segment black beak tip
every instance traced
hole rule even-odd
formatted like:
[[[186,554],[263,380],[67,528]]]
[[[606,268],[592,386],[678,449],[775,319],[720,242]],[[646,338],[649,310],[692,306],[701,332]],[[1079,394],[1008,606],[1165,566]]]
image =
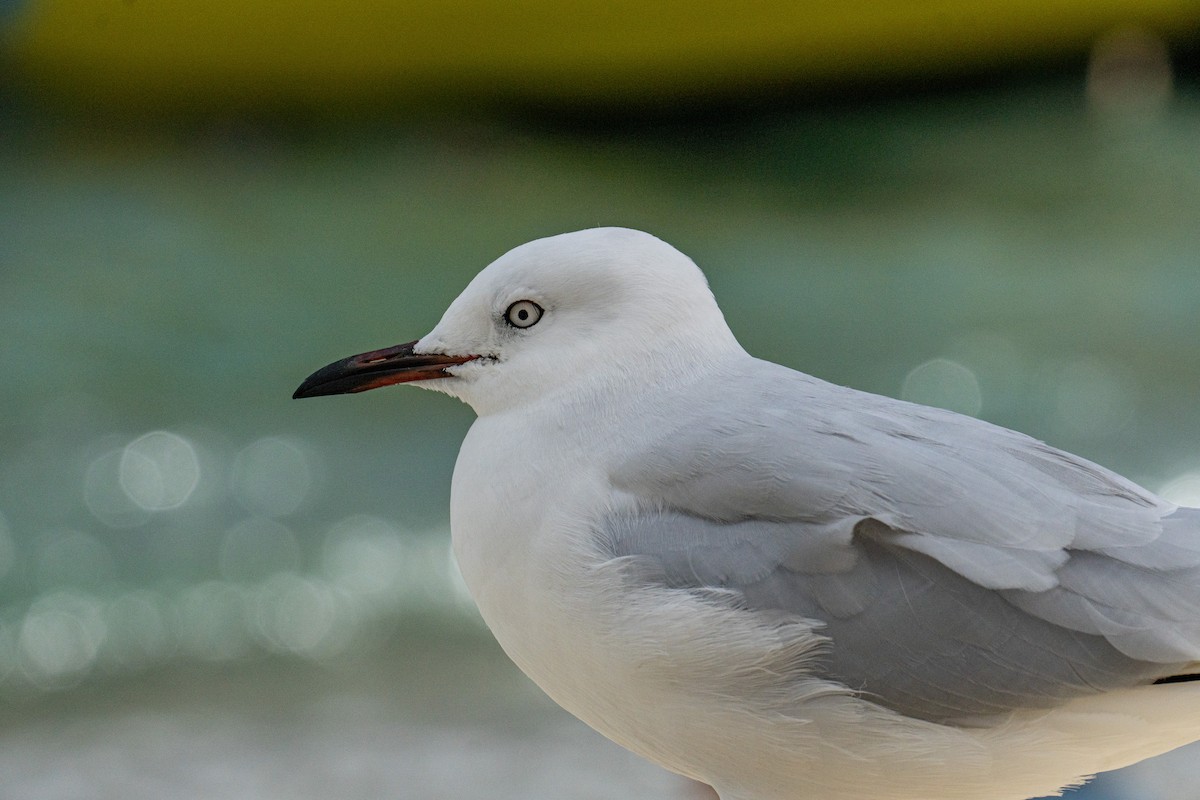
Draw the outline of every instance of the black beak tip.
[[[299,386],[292,395],[292,399],[299,399],[345,393],[352,390],[356,381],[353,373],[348,368],[356,357],[351,357],[327,365],[309,375]]]
[[[292,399],[302,399],[319,396],[323,394],[320,390],[319,386],[313,384],[312,380],[306,380],[292,393]]]

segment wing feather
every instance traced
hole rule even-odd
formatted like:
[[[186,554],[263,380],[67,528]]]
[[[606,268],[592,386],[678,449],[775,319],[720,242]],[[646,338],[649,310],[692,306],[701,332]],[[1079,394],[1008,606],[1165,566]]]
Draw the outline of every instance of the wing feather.
[[[1055,704],[1076,695],[1152,681],[1200,662],[1200,510],[1177,508],[1108,470],[1020,434],[975,419],[837,387],[769,363],[756,361],[705,388],[714,395],[674,399],[673,423],[611,474],[613,485],[635,498],[636,513],[615,513],[601,524],[615,556],[645,558],[671,587],[730,590],[750,608],[781,610],[818,622],[831,641],[828,675],[880,698],[880,702],[924,718],[945,719]]]

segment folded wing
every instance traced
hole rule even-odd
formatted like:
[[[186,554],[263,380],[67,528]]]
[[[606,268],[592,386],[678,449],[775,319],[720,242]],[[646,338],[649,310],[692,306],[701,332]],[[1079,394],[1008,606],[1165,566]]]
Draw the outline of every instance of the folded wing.
[[[1070,697],[1143,683],[1192,669],[1200,659],[1200,510],[1177,508],[1113,473],[1017,433],[962,416],[835,387],[767,362],[755,361],[698,390],[721,397],[675,398],[674,424],[611,474],[613,485],[633,498],[630,511],[615,512],[602,522],[604,541],[614,556],[641,558],[667,586],[682,589],[720,589],[748,609],[782,611],[821,623],[831,645],[821,665],[826,675],[910,715],[941,720],[1053,705]]]

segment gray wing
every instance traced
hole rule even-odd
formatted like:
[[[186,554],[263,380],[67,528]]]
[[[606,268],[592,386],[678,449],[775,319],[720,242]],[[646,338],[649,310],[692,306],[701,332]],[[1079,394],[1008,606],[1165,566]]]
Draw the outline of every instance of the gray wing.
[[[604,523],[605,540],[615,556],[641,558],[669,587],[730,589],[746,608],[783,610],[821,623],[830,643],[820,667],[830,676],[906,714],[937,720],[1053,705],[1075,696],[1148,682],[1192,669],[1200,657],[1200,510],[1176,508],[1115,474],[1021,435],[977,420],[836,387],[765,362],[752,362],[745,372],[680,400],[671,426],[612,473],[613,484],[634,498],[634,511],[611,515]]]

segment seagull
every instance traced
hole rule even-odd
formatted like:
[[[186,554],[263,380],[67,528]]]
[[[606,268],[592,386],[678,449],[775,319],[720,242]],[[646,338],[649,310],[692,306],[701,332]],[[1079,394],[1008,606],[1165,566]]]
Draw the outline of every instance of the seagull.
[[[710,785],[726,800],[1015,800],[1054,793],[1094,776],[1200,739],[1200,650],[1200,509],[1177,506],[1101,466],[979,419],[838,386],[747,354],[732,334],[701,271],[687,256],[650,234],[623,228],[596,228],[536,240],[510,250],[479,273],[423,339],[337,361],[311,374],[293,395],[298,398],[356,392],[406,382],[467,402],[477,413],[453,469],[450,516],[454,556],[483,618],[509,657],[559,705],[610,739],[669,770]]]

